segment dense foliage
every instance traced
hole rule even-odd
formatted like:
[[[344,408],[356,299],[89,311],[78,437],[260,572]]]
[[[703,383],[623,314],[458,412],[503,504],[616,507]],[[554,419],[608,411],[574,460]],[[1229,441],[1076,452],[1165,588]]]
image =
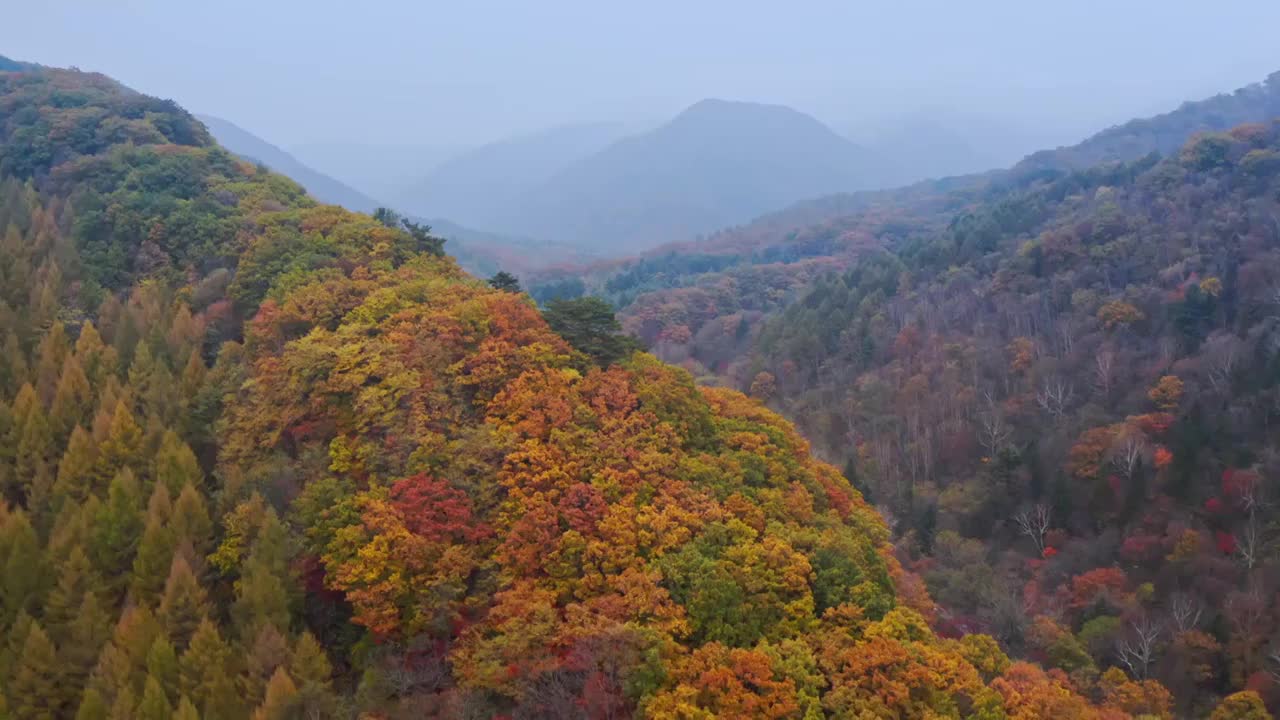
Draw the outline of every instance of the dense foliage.
[[[602,293],[621,307],[622,324],[663,358],[684,365],[705,382],[740,387],[792,417],[822,454],[843,463],[844,473],[888,518],[902,562],[925,577],[947,632],[991,632],[1013,653],[1068,672],[1078,687],[1099,689],[1114,670],[1167,682],[1179,714],[1206,715],[1216,699],[1237,690],[1280,703],[1276,489],[1277,372],[1280,367],[1280,244],[1276,229],[1280,144],[1270,119],[1280,114],[1280,81],[1273,75],[1267,82],[1108,130],[1076,146],[1034,155],[1009,171],[815,201],[695,243],[576,273],[568,268],[532,279],[535,297],[577,284],[576,293]],[[1231,708],[1246,708],[1259,697],[1235,695]]]
[[[295,184],[230,158],[185,112],[91,74],[40,69],[0,77],[0,483],[0,716],[18,718],[631,717],[816,717],[1115,718],[1169,714],[1169,695],[1157,684],[1111,672],[1091,686],[1008,658],[987,635],[942,640],[930,626],[936,611],[921,582],[896,561],[882,521],[839,471],[814,459],[792,425],[736,391],[696,388],[688,374],[628,348],[600,302],[561,303],[544,320],[528,296],[466,277],[424,228],[382,212],[377,219],[313,203]],[[1255,712],[1256,697],[1241,694],[1224,712]]]
[[[1008,170],[935,180],[895,189],[834,195],[800,203],[741,226],[723,229],[697,242],[669,245],[632,259],[579,268],[561,268],[530,274],[530,293],[541,302],[555,296],[602,295],[619,308],[622,325],[664,359],[681,364],[707,383],[741,375],[754,338],[766,318],[792,303],[822,275],[846,270],[859,257],[881,248],[895,249],[913,242],[924,242],[944,231],[956,216],[1001,202],[1010,192],[1104,162],[1134,161],[1154,153],[1172,153],[1197,131],[1224,131],[1243,123],[1267,122],[1280,114],[1280,77],[1274,76],[1263,82],[1205,100],[1187,103],[1172,112],[1110,128],[1076,145],[1035,154]]]
[[[846,475],[857,480],[897,523],[900,551],[926,578],[958,629],[993,631],[1007,646],[1084,677],[1113,666],[1165,681],[1188,713],[1214,695],[1249,687],[1276,699],[1280,636],[1274,612],[1280,581],[1275,504],[1280,410],[1280,230],[1280,127],[1249,124],[1225,134],[1200,135],[1167,161],[1148,159],[1032,183],[955,218],[946,231],[865,259],[843,275],[822,280],[760,333],[758,366],[737,379],[745,387],[764,373],[773,396],[815,441],[848,460]]]

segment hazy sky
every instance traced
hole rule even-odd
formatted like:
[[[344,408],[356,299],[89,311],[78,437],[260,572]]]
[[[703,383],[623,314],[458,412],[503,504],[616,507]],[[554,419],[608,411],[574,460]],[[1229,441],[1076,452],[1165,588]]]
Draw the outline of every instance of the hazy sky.
[[[1073,135],[1263,78],[1280,67],[1280,2],[1273,0],[897,0],[864,3],[854,0],[646,0],[637,3],[602,0],[370,0],[339,2],[328,0],[13,0],[0,21],[0,54],[41,63],[102,71],[146,93],[173,98],[191,110],[223,116],[280,145],[335,139],[430,145],[468,144],[563,123],[608,120],[649,125],[707,96],[783,103],[814,114],[843,132],[927,107],[991,116]]]

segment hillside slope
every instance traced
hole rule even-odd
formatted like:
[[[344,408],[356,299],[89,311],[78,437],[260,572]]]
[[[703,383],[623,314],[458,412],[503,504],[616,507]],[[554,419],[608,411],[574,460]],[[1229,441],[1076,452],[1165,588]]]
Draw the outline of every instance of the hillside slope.
[[[1280,576],[1275,495],[1280,389],[1280,125],[1269,124],[1198,136],[1168,160],[1109,165],[1012,190],[955,217],[946,229],[864,257],[841,276],[821,280],[760,331],[757,357],[735,381],[770,397],[820,446],[847,462],[847,469],[898,523],[899,551],[922,572],[961,628],[990,630],[1012,646],[1047,655],[1063,670],[1116,665],[1158,678],[1177,692],[1184,713],[1204,713],[1206,698],[1250,686],[1280,698],[1266,679],[1277,637],[1273,601]],[[1010,613],[1006,587],[1016,587],[1025,615]],[[1145,632],[1152,651],[1135,660],[1132,642]],[[1069,642],[1082,653],[1054,657]]]
[[[450,241],[450,251],[462,267],[476,275],[489,276],[501,269],[521,272],[562,261],[577,254],[573,249],[554,243],[535,241],[525,237],[501,235],[460,225],[448,219],[433,217],[413,219],[430,227],[431,232]],[[383,204],[323,174],[314,171],[274,145],[224,120],[208,116],[198,116],[218,142],[241,158],[263,165],[297,182],[320,202],[335,204],[356,212],[372,212]]]
[[[382,204],[339,181],[303,164],[290,154],[228,121],[208,115],[197,115],[218,143],[242,158],[265,165],[274,171],[289,177],[307,189],[314,197],[322,202],[341,206],[356,212],[371,212]]]
[[[413,223],[398,227],[311,200],[295,183],[232,157],[177,105],[141,96],[99,75],[49,69],[0,76],[0,390],[0,637],[0,710],[17,718],[544,717],[1128,717],[1139,712],[1167,716],[1167,692],[1116,674],[1088,684],[1009,660],[987,636],[941,640],[928,625],[933,603],[890,553],[885,525],[838,471],[814,459],[791,425],[735,391],[696,389],[687,374],[639,353],[603,368],[567,340],[594,348],[607,327],[556,334],[525,295],[497,291],[467,276]]]
[[[750,338],[765,316],[793,302],[823,271],[844,268],[871,249],[896,249],[916,238],[941,232],[959,215],[1040,181],[1058,178],[1075,166],[1087,166],[1091,158],[1130,161],[1178,147],[1197,131],[1223,131],[1242,123],[1269,122],[1280,103],[1280,83],[1272,79],[1199,102],[1188,103],[1170,113],[1109,129],[1075,146],[1034,154],[1011,169],[923,182],[897,189],[830,195],[800,202],[738,226],[723,228],[698,242],[669,244],[628,259],[586,267],[550,269],[530,276],[530,287],[536,296],[585,292],[606,296],[619,308],[625,324],[666,359],[683,363],[708,381],[742,372],[730,367],[746,358]]]

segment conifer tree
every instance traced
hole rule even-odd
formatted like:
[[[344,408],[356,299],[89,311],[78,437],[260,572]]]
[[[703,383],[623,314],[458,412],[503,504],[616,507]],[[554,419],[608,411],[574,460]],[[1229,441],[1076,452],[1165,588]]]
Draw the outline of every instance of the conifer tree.
[[[97,407],[92,421],[88,428],[95,442],[95,446],[105,441],[110,435],[111,423],[114,418],[117,405],[123,400],[127,406],[133,402],[129,390],[122,385],[120,379],[114,374],[107,377],[105,381],[95,388],[98,395]]]
[[[0,611],[0,627],[9,627],[22,611],[34,610],[42,596],[49,578],[44,567],[44,558],[39,545],[37,534],[26,513],[19,510],[0,517],[0,561],[4,562],[0,570],[0,589],[2,593]]]
[[[9,407],[0,398],[0,501],[6,504],[18,501],[18,485],[13,470],[16,448],[7,444],[13,432],[13,416]]]
[[[213,525],[210,518],[207,505],[203,497],[193,484],[189,483],[183,487],[174,504],[172,515],[169,523],[178,542],[190,544],[196,553],[203,557],[211,550],[213,534]]]
[[[130,670],[130,685],[140,689],[142,679],[146,672],[146,659],[156,638],[162,635],[165,630],[158,618],[146,606],[130,606],[122,614],[113,633],[112,643],[123,651],[127,659]]]
[[[36,622],[34,618],[24,611],[9,625],[5,628],[5,632],[0,638],[4,642],[0,647],[0,678],[6,682],[13,676],[14,670],[22,656],[26,640],[31,628]]]
[[[236,596],[232,609],[232,615],[241,638],[247,639],[256,636],[263,625],[269,625],[281,631],[287,631],[290,623],[289,601],[287,591],[283,582],[272,570],[269,560],[255,552],[245,563],[242,577],[235,582]]]
[[[208,372],[200,353],[197,348],[188,354],[187,360],[179,377],[178,387],[179,395],[184,410],[189,410],[199,395]]]
[[[188,445],[173,430],[166,430],[163,435],[160,447],[154,460],[154,477],[157,483],[164,484],[171,494],[176,497],[188,482],[198,488],[203,484],[203,475],[196,457]]]
[[[201,720],[199,713],[194,705],[186,696],[181,697],[173,715],[173,720]]]
[[[150,515],[133,561],[130,585],[130,594],[137,600],[154,606],[164,588],[173,561],[176,544],[173,530],[163,515]],[[164,486],[158,485],[157,489],[162,490]]]
[[[175,703],[180,693],[179,669],[177,656],[173,646],[164,635],[156,637],[148,653],[146,664],[148,675],[158,682],[168,702]]]
[[[336,707],[336,700],[331,685],[332,667],[319,643],[310,632],[304,631],[295,644],[289,663],[290,676],[295,679],[298,690],[298,703],[306,717],[332,717]]]
[[[75,344],[74,353],[91,387],[99,387],[109,376],[113,376],[117,370],[117,363],[114,350],[105,345],[101,336],[92,321],[86,321],[81,327],[79,335]]]
[[[107,720],[110,711],[109,707],[99,692],[93,688],[87,688],[84,692],[75,716],[75,720]]]
[[[236,597],[231,610],[240,638],[244,641],[255,638],[263,624],[271,624],[282,633],[287,633],[290,623],[290,600],[287,582],[289,578],[288,543],[285,527],[269,507],[263,514],[260,528],[249,553],[241,568],[241,576],[235,583]]]
[[[231,649],[221,637],[215,625],[205,617],[198,625],[179,661],[180,692],[198,706],[203,706],[215,692],[211,682],[218,677],[226,677],[231,653]]]
[[[96,446],[89,433],[80,426],[76,426],[71,431],[58,467],[51,496],[54,512],[60,511],[68,504],[78,504],[83,502],[93,489],[93,472],[96,456]]]
[[[93,569],[89,560],[82,547],[77,545],[71,548],[69,555],[59,566],[57,581],[49,593],[44,606],[44,622],[52,638],[60,645],[67,641],[72,622],[79,610],[86,594],[90,588],[98,584],[93,575]]]
[[[203,720],[237,720],[245,715],[246,711],[243,700],[238,691],[234,681],[227,673],[218,672],[209,681],[210,690],[209,695],[201,707],[201,715]]]
[[[110,711],[109,720],[136,720],[137,697],[133,689],[128,686],[124,686],[115,697]]]
[[[95,565],[105,581],[106,586],[113,594],[122,590],[129,579],[128,570],[130,569],[143,526],[139,485],[131,470],[126,467],[119,470],[110,483],[106,502],[99,507],[91,534],[93,539],[92,553]]]
[[[133,670],[129,657],[114,641],[110,641],[103,647],[91,672],[85,689],[86,697],[91,690],[108,711],[115,706],[118,695],[122,692],[129,690],[132,682]]]
[[[75,356],[68,354],[64,362],[61,374],[57,384],[49,415],[49,420],[55,443],[60,446],[67,439],[73,428],[87,420],[92,408],[93,399],[89,381]]]
[[[13,405],[13,423],[10,434],[15,450],[9,492],[17,492],[19,497],[26,498],[31,492],[33,479],[43,470],[47,470],[53,450],[53,435],[45,413],[33,391],[23,393],[31,387],[25,384]]]
[[[59,659],[71,687],[80,688],[85,686],[100,656],[102,648],[107,644],[111,635],[110,617],[95,593],[89,592],[84,595],[78,613],[69,625],[68,639],[59,646]]]
[[[11,330],[5,334],[3,344],[0,344],[0,390],[4,397],[11,397],[21,385],[27,382],[29,373],[25,355],[21,348],[17,335]]]
[[[100,442],[94,469],[95,481],[98,487],[106,487],[122,469],[136,470],[141,460],[140,456],[143,438],[142,431],[124,400],[119,398],[112,412],[106,436]]]
[[[176,647],[185,650],[202,619],[206,617],[209,611],[207,595],[192,571],[187,559],[180,553],[175,553],[158,610],[158,618]]]
[[[143,693],[136,709],[134,717],[138,720],[170,720],[173,711],[159,681],[152,676],[148,676],[145,682]]]
[[[45,407],[52,403],[64,363],[70,351],[70,345],[62,322],[54,322],[39,343],[36,354],[36,390]]]
[[[289,660],[289,648],[283,635],[272,624],[263,624],[245,656],[245,670],[240,679],[243,696],[251,706],[255,706],[263,701],[268,682],[276,669],[287,664]]]
[[[16,720],[48,720],[59,717],[63,708],[66,688],[60,684],[60,676],[55,647],[38,623],[33,623],[28,632],[21,656],[17,661],[8,682],[8,696],[13,702],[10,713]]]
[[[298,690],[286,671],[284,667],[277,667],[267,685],[263,703],[257,708],[252,716],[253,720],[285,720],[291,716],[297,706],[298,698]]]

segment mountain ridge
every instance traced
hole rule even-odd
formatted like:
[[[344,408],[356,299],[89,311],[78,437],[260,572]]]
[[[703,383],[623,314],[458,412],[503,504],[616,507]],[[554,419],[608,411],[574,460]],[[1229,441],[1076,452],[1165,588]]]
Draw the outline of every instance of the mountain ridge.
[[[197,119],[201,120],[223,146],[240,156],[268,167],[293,179],[304,187],[320,201],[345,207],[352,211],[370,213],[382,203],[353,188],[298,161],[293,155],[230,121],[208,114],[196,114]]]
[[[522,199],[515,213],[533,234],[553,234],[578,244],[606,243],[611,247],[640,249],[706,232],[749,219],[760,213],[828,190],[871,185],[877,158],[808,115],[783,106],[720,100],[703,100],[651,131],[628,137],[566,168]]]

